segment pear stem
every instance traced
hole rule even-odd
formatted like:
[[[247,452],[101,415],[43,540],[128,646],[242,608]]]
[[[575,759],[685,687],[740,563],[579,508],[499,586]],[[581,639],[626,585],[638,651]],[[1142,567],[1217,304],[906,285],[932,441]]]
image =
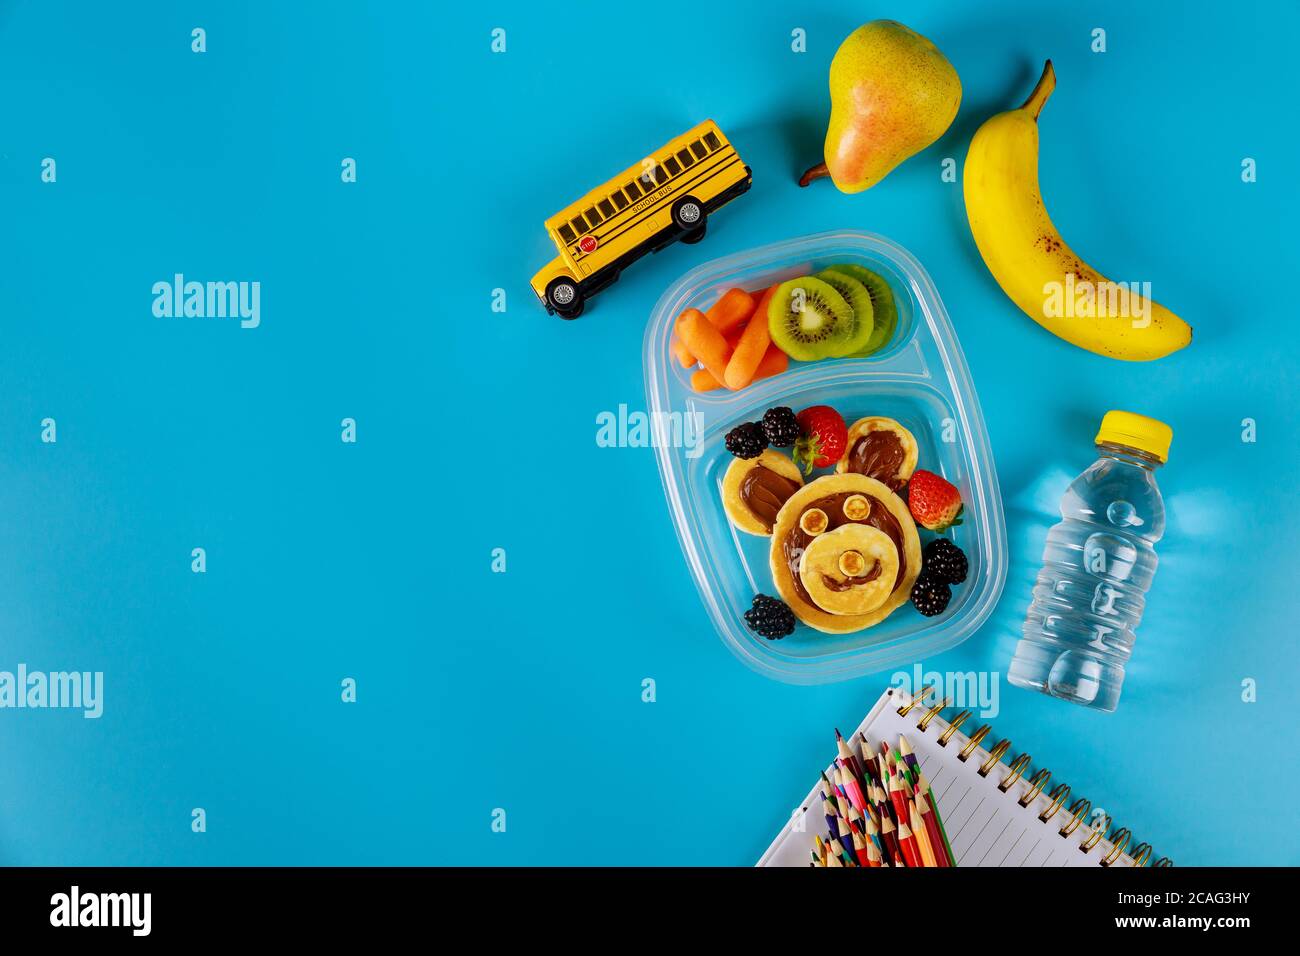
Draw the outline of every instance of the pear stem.
[[[800,187],[806,187],[813,181],[817,179],[829,176],[829,171],[825,163],[820,163],[808,169],[797,182]]]
[[[1036,86],[1020,109],[1029,112],[1032,119],[1036,121],[1044,105],[1056,86],[1054,70],[1050,58],[1045,64],[1042,74]]]

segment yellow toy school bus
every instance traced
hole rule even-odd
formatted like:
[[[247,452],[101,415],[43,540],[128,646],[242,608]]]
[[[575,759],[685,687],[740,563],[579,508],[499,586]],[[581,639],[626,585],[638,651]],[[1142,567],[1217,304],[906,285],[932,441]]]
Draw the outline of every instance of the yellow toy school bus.
[[[750,188],[751,172],[715,123],[709,119],[656,150],[652,154],[545,221],[545,227],[560,254],[530,280],[532,288],[549,313],[571,320],[581,315],[586,300],[615,281],[624,268],[649,251],[657,251],[677,240],[693,244],[705,236],[707,215]]]

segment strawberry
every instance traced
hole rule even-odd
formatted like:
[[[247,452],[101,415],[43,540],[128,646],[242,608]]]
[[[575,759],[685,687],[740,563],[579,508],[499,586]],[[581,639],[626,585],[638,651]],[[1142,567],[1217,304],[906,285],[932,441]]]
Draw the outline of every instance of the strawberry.
[[[803,434],[795,441],[793,461],[804,470],[805,474],[810,474],[814,467],[823,468],[836,464],[846,451],[848,436],[846,424],[838,412],[826,404],[805,408],[796,417]]]
[[[953,526],[961,523],[960,516],[964,506],[958,489],[943,478],[929,471],[917,470],[908,482],[908,502],[911,513],[915,520],[929,530],[941,533]]]

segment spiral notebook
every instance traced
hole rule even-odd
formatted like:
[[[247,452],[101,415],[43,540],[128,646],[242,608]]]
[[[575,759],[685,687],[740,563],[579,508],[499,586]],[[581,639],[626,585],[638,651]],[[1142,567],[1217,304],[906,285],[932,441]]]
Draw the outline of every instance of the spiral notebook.
[[[1004,760],[1012,751],[1012,741],[995,737],[989,724],[972,728],[969,736],[962,732],[973,714],[965,709],[946,720],[940,715],[949,702],[923,703],[934,691],[927,687],[915,699],[897,688],[886,691],[851,737],[861,733],[873,746],[887,740],[893,747],[901,734],[907,737],[932,788],[958,866],[1033,867],[1100,866],[1146,866],[1153,854],[1148,843],[1135,844],[1129,829],[1113,826],[1113,821],[1088,800],[1072,793],[1067,783],[1053,782],[1050,770],[1030,770],[1031,757],[1023,752]],[[817,783],[756,865],[807,867],[814,835],[826,830],[820,791]],[[1154,866],[1171,865],[1163,857]]]

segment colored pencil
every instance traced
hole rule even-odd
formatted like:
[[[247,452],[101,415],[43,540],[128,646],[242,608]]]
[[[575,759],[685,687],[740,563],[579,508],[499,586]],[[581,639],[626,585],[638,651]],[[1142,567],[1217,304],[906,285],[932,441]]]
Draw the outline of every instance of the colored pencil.
[[[824,789],[828,790],[832,799],[836,799],[842,792],[832,779],[828,777],[824,770],[821,775],[823,780]],[[832,770],[835,768],[832,766]]]
[[[917,791],[925,794],[939,832],[946,854],[951,866],[956,866],[956,858],[942,820],[937,801],[928,780],[923,772],[918,772]]]
[[[887,820],[892,823],[896,830],[899,821],[896,819],[894,807],[887,796],[885,790],[880,786],[875,787],[876,806],[880,817],[883,831],[883,822]]]
[[[869,867],[869,858],[867,854],[867,844],[863,837],[861,831],[850,822],[850,827],[852,835],[855,859],[861,867]]]
[[[856,827],[865,831],[865,819],[862,814],[855,808],[850,806],[849,811],[848,822],[851,827]]]
[[[865,799],[858,781],[847,762],[842,761],[837,769],[839,774],[838,779],[840,784],[844,789],[846,795],[853,806],[860,810],[865,809]]]
[[[878,781],[879,778],[875,755],[871,748],[869,743],[863,734],[859,731],[858,740],[860,752],[860,759],[865,772],[871,780]],[[866,783],[871,781],[863,781]]]
[[[950,868],[953,864],[949,856],[941,833],[938,827],[934,813],[925,794],[918,792],[915,799],[916,806],[922,820],[938,866]]]
[[[848,766],[849,770],[860,787],[864,781],[864,777],[862,767],[838,729],[835,729],[837,748],[840,761]]]
[[[905,735],[900,734],[899,741],[899,752],[911,772],[913,781],[915,779],[915,775],[919,773],[919,761],[912,749]]]
[[[881,827],[881,835],[882,841],[888,852],[887,856],[892,865],[897,866],[907,865],[897,836],[894,822],[887,817],[883,817]]]
[[[898,828],[898,840],[906,865],[910,867],[919,868],[923,866],[916,840],[908,823],[900,822]]]
[[[837,817],[836,824],[836,830],[832,835],[833,839],[837,840],[840,847],[851,853],[853,848],[851,835],[848,824],[847,810],[842,808]]]
[[[910,828],[913,833],[924,866],[931,868],[938,867],[937,859],[931,846],[928,834],[914,802],[909,800]]]
[[[838,814],[833,803],[828,799],[823,799],[823,813],[827,823],[828,834],[832,840],[838,840],[840,836],[838,821]]]
[[[910,815],[907,803],[908,791],[904,789],[901,775],[895,774],[890,781],[889,794],[895,813],[895,818],[900,827],[904,823],[910,822]]]
[[[877,824],[868,817],[866,831],[870,841],[877,851],[878,859],[882,860],[884,866],[889,866],[888,856],[883,842],[878,824]]]

